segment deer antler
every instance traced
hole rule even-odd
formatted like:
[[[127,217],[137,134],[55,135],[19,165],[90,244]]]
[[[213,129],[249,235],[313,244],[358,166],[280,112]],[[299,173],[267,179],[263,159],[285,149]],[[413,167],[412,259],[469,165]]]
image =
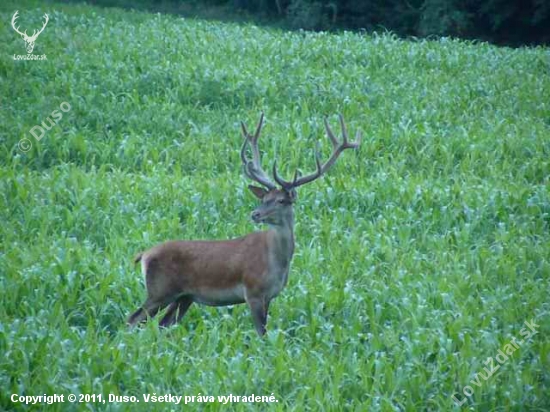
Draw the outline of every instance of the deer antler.
[[[250,179],[254,180],[267,188],[271,190],[276,188],[276,186],[269,178],[261,166],[261,159],[258,147],[258,142],[263,124],[264,114],[262,111],[262,113],[254,135],[250,135],[243,121],[241,124],[242,130],[245,140],[241,149],[241,157],[243,164],[245,173]],[[246,149],[249,144],[252,152],[252,160],[246,158]]]
[[[18,11],[16,11],[13,16],[11,22],[13,30],[22,36],[25,37],[27,37],[26,30],[23,34],[21,31],[19,31],[18,27],[16,27],[16,21],[18,17]]]
[[[45,20],[43,25],[41,29],[37,32],[35,31],[37,30],[33,30],[33,35],[29,37],[31,38],[29,39],[35,40],[45,28],[49,20],[49,16],[47,14],[43,14],[45,15],[43,16]]]
[[[331,141],[333,146],[333,151],[326,163],[321,164],[318,149],[315,153],[315,157],[317,168],[314,173],[299,178],[296,170],[293,180],[290,182],[286,181],[279,176],[277,172],[276,163],[273,166],[273,173],[275,181],[285,190],[289,191],[307,183],[314,181],[330,169],[343,151],[347,149],[355,149],[360,145],[361,139],[361,133],[357,132],[355,142],[351,143],[349,142],[345,123],[342,115],[340,113],[339,117],[342,131],[342,142],[338,141],[331,129],[326,118],[324,120],[325,127],[327,135]]]

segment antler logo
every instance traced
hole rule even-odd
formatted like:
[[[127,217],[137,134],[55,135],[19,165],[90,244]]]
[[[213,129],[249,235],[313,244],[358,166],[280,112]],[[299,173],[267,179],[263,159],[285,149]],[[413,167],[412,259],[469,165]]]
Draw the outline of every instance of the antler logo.
[[[11,23],[13,28],[17,33],[21,35],[23,39],[26,43],[26,47],[27,53],[31,54],[34,48],[36,39],[45,28],[49,20],[48,14],[44,14],[44,23],[42,27],[38,32],[34,30],[32,35],[28,37],[26,30],[22,33],[16,25],[16,20],[18,16],[18,11],[16,11],[13,16]]]

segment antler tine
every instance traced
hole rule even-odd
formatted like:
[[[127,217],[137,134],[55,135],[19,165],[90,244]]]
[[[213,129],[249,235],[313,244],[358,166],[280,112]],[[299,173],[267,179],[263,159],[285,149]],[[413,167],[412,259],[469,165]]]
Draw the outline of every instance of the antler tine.
[[[317,169],[314,173],[299,179],[299,174],[298,170],[295,171],[294,176],[292,182],[286,181],[280,177],[277,171],[276,165],[276,161],[274,162],[273,167],[273,173],[275,181],[282,187],[286,190],[289,191],[299,186],[307,183],[314,180],[319,177],[323,173],[322,168],[319,151],[315,151],[315,158]]]
[[[264,113],[262,110],[261,114],[260,119],[256,128],[256,131],[253,137],[253,142],[255,146],[256,150],[257,148],[257,144],[261,131],[263,124],[264,117]],[[259,155],[258,153],[258,157],[259,159]]]
[[[247,146],[249,142],[248,134],[246,128],[246,127],[242,121],[241,124],[245,138],[245,139],[241,148],[240,155],[241,159],[243,163],[243,170],[246,176],[253,180],[255,180],[254,176],[251,174],[251,170],[249,169],[253,168],[252,161],[248,159],[247,160],[246,153]]]
[[[278,162],[275,160],[274,160],[272,168],[272,171],[274,179],[281,187],[284,187],[290,183],[288,182],[287,182],[278,175],[276,163]]]
[[[361,131],[357,131],[355,138],[355,142],[351,144],[355,147],[353,148],[355,148],[359,147],[361,143],[362,139],[362,135]]]
[[[294,174],[293,182],[289,182],[280,177],[277,170],[277,164],[276,159],[273,164],[272,171],[273,176],[275,181],[284,189],[290,191],[292,188],[298,177],[298,171],[296,170]]]
[[[347,148],[356,148],[360,145],[362,137],[361,131],[357,131],[355,138],[355,142],[351,143],[348,142],[348,136],[346,126],[342,115],[340,113],[339,115],[343,136],[343,145]]]
[[[360,145],[361,139],[361,132],[357,133],[355,142],[351,143],[348,140],[347,131],[343,116],[339,113],[339,117],[342,130],[342,143],[337,139],[331,129],[326,118],[324,120],[325,127],[327,135],[331,141],[333,146],[333,151],[326,163],[322,164],[321,165],[319,151],[315,151],[315,157],[317,168],[317,170],[313,173],[297,179],[297,174],[295,174],[294,181],[290,182],[285,181],[278,176],[275,163],[273,169],[274,179],[286,190],[291,190],[317,179],[323,174],[329,170],[336,161],[342,152],[347,149],[355,149]]]
[[[337,138],[334,135],[328,123],[327,117],[324,117],[324,123],[327,134],[331,141],[333,145],[333,148],[337,148],[339,144],[339,142]]]
[[[346,127],[342,114],[339,114],[339,118],[341,126],[343,138],[343,145],[347,145],[348,141],[348,137]]]
[[[275,189],[276,185],[270,180],[264,171],[261,166],[261,158],[258,146],[258,142],[263,124],[264,114],[262,111],[254,136],[249,134],[245,124],[241,122],[242,129],[245,140],[241,149],[241,159],[243,163],[246,176],[253,180],[270,189]],[[247,144],[250,146],[252,153],[252,160],[248,159],[246,155]]]

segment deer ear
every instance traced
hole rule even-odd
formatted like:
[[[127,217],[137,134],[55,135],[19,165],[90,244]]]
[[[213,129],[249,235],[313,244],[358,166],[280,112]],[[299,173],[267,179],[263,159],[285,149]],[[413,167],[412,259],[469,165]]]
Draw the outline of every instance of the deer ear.
[[[261,200],[268,192],[268,191],[260,187],[255,186],[251,185],[248,185],[249,190],[258,198]]]

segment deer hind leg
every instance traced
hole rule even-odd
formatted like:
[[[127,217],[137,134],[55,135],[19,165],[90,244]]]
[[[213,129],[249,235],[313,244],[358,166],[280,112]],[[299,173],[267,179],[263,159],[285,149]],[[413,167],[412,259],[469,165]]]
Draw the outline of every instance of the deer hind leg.
[[[132,327],[139,323],[145,322],[149,318],[154,317],[158,312],[168,304],[162,300],[156,300],[149,297],[142,306],[128,318],[128,325]]]
[[[168,327],[177,323],[182,319],[193,302],[192,298],[188,296],[181,296],[175,301],[171,303],[165,315],[158,325],[161,327]]]
[[[141,261],[141,265],[147,290],[148,297],[142,306],[128,318],[128,325],[132,327],[137,324],[144,322],[153,317],[162,309],[175,299],[175,297],[171,298],[169,293],[167,293],[167,284],[166,277],[163,273],[157,259],[153,257],[148,259],[141,254],[135,258],[135,262]]]

